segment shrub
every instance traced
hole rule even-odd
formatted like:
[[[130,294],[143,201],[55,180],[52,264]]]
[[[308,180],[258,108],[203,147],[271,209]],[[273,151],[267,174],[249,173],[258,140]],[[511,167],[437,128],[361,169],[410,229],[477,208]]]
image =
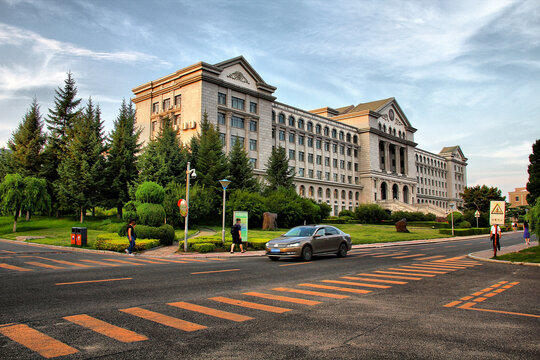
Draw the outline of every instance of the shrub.
[[[143,225],[137,225],[135,228],[135,232],[138,239],[159,239],[161,244],[166,245],[172,244],[175,239],[175,233],[174,229],[171,225],[165,224],[159,227],[154,227]],[[127,225],[122,225],[118,233],[119,237],[123,237],[127,236]]]
[[[215,245],[211,243],[198,243],[193,245],[193,249],[198,252],[203,253],[211,252],[215,250]]]
[[[166,196],[163,204],[166,214],[167,223],[172,225],[174,227],[178,227],[184,223],[184,219],[180,214],[178,204],[178,200],[185,197],[185,185],[180,183],[171,182],[166,186],[165,191]]]
[[[389,219],[388,213],[377,204],[363,204],[355,209],[355,217],[363,223],[379,223],[383,220]]]
[[[264,250],[265,248],[265,244],[270,240],[266,239],[249,239],[248,244],[255,250]]]
[[[454,213],[453,211],[453,220],[454,224],[459,224],[463,219],[463,215],[459,212],[455,211]],[[451,224],[452,218],[452,214],[449,214],[447,217],[447,222]]]
[[[348,210],[344,209],[346,210],[343,210],[338,214],[340,218],[345,217],[353,218],[355,215],[353,211]]]
[[[188,239],[188,248],[193,249],[195,244],[208,243],[212,244],[216,247],[222,247],[223,245],[221,237],[195,237],[197,238]]]
[[[468,229],[454,229],[454,235],[457,236],[465,236],[474,235],[489,234],[490,230],[490,228],[470,228]],[[450,229],[439,229],[439,233],[441,234],[450,235],[452,234],[452,230]]]
[[[337,218],[333,217],[335,218],[331,218],[323,219],[322,222],[324,224],[343,224],[347,223],[347,220],[341,218]]]
[[[139,185],[136,191],[135,196],[137,201],[142,203],[162,204],[164,200],[165,196],[165,191],[162,186],[154,182],[144,182]]]
[[[234,190],[231,194],[227,203],[227,216],[230,220],[228,223],[232,222],[233,211],[247,211],[249,215],[249,220],[250,226],[257,227],[262,227],[263,214],[266,210],[265,199],[260,193],[254,193],[242,190]]]
[[[123,212],[122,216],[123,220],[127,222],[132,219],[138,221],[137,211],[136,209],[140,204],[139,202],[135,201],[129,201],[129,202],[125,204],[123,208]]]
[[[166,214],[164,209],[162,205],[158,204],[146,203],[142,203],[137,208],[137,213],[140,224],[149,226],[158,227],[164,223]]]
[[[318,204],[319,208],[319,218],[322,219],[328,218],[332,210],[332,207],[326,203],[324,202],[322,202]]]
[[[126,237],[121,237],[114,233],[107,233],[103,234],[99,234],[94,244],[95,249],[115,251],[118,252],[123,252],[129,247],[129,243]],[[161,242],[157,239],[145,239],[139,240],[139,238],[136,242],[134,250],[139,251],[146,250],[158,246]]]
[[[471,226],[470,222],[463,220],[465,221],[461,221],[458,225],[459,228],[471,228]]]

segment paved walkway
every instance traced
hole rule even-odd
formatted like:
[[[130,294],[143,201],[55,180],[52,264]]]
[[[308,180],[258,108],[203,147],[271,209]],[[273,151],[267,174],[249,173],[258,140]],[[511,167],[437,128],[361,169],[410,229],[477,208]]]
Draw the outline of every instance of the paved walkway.
[[[509,261],[492,259],[493,255],[493,249],[490,250],[486,250],[469,254],[468,257],[478,260],[485,261],[502,263],[506,263],[524,265],[540,266],[540,264],[536,263],[532,263],[512,262]],[[527,248],[525,242],[519,244],[505,247],[502,247],[501,250],[497,251],[497,255],[502,255],[523,250],[523,249]],[[530,242],[530,246],[538,246],[540,242],[531,240]]]

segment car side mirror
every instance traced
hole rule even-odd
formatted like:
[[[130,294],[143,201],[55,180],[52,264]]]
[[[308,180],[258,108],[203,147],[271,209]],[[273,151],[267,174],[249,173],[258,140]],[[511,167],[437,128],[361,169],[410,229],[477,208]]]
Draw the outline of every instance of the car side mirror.
[[[321,234],[317,234],[313,235],[313,238],[318,238],[322,236]]]

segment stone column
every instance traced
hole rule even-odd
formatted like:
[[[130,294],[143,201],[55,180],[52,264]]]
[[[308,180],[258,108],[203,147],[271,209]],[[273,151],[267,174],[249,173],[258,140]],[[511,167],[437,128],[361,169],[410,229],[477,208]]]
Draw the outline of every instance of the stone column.
[[[396,169],[396,173],[399,174],[401,173],[400,162],[401,164],[401,157],[400,153],[401,147],[399,146],[395,146],[395,153]]]
[[[391,164],[390,155],[389,144],[388,142],[384,142],[385,160],[385,171],[389,172],[390,170],[391,172]]]

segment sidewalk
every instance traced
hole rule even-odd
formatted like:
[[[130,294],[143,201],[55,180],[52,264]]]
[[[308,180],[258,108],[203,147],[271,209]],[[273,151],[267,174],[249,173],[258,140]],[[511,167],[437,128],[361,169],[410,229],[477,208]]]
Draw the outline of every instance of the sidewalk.
[[[486,250],[468,254],[468,257],[476,260],[489,262],[510,264],[519,265],[536,266],[540,267],[540,264],[536,263],[513,262],[504,260],[500,260],[492,259],[493,254],[493,250],[492,249]],[[497,255],[502,255],[523,250],[527,247],[525,243],[520,243],[520,244],[504,247],[502,247],[500,251],[497,251]],[[531,240],[530,242],[530,246],[538,246],[540,242]]]

